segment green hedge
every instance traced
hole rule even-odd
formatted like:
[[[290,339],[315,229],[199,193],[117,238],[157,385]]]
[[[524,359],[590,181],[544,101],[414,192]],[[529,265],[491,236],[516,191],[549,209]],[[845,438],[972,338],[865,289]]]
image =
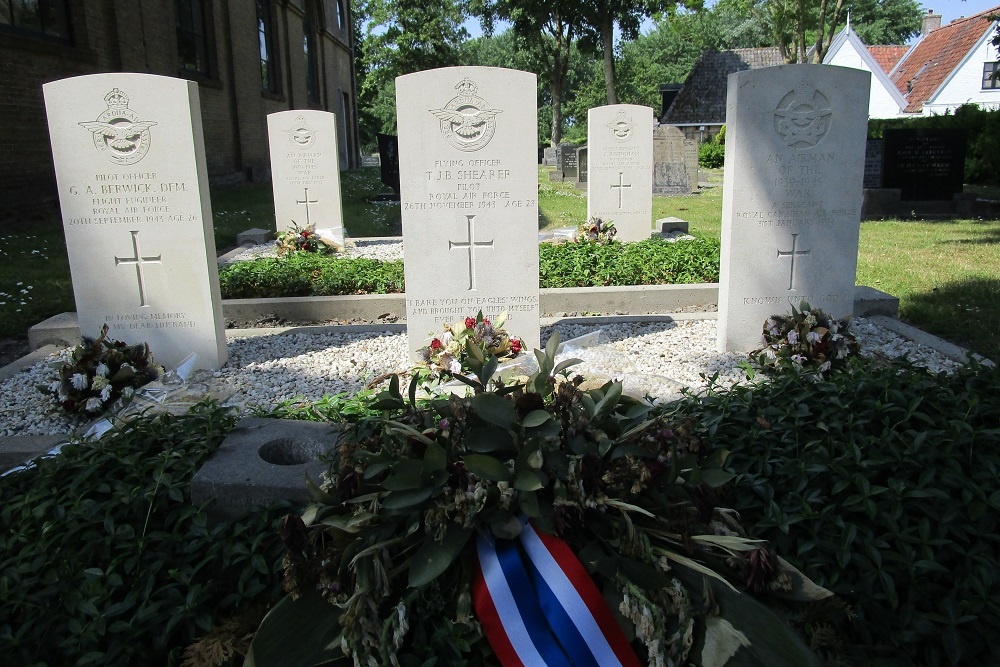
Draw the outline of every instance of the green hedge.
[[[984,110],[973,104],[965,104],[958,108],[955,113],[906,119],[870,119],[868,138],[882,138],[886,129],[915,129],[930,128],[963,129],[967,130],[967,141],[965,171],[965,179],[966,183],[1000,185],[1000,110],[996,111]]]
[[[690,241],[670,242],[656,239],[626,244],[569,243],[560,245],[540,244],[539,259],[540,286],[546,288],[704,283],[718,281],[720,257],[720,246],[717,241],[698,238]]]
[[[343,295],[404,292],[403,265],[401,261],[386,262],[365,258],[348,259],[308,252],[296,252],[282,258],[266,258],[230,264],[219,270],[223,298],[253,298]]]
[[[539,250],[541,288],[642,285],[718,282],[720,242],[697,238],[689,241],[672,242],[656,239],[635,243],[596,244],[592,243],[540,244]],[[405,291],[402,261],[386,262],[361,258],[348,259],[299,251],[282,258],[267,258],[233,263],[219,270],[223,298],[253,298],[397,293]]]

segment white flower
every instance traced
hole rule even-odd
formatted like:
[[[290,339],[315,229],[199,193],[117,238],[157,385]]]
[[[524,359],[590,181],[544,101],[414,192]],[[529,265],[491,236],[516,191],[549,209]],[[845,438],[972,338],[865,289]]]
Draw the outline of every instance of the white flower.
[[[840,334],[836,333],[832,333],[830,337],[830,340],[835,342],[843,338],[844,337]]]
[[[49,391],[55,393],[59,392],[61,385],[60,381],[56,380],[51,382],[48,387]]]
[[[772,329],[776,327],[777,325],[776,321],[772,318],[768,318],[765,323],[765,328],[768,329]]]
[[[795,362],[801,365],[805,360],[805,357],[801,355],[797,354],[791,356],[791,359]]]
[[[449,365],[449,371],[454,374],[460,374],[462,370],[461,363],[456,359],[452,359]]]
[[[822,337],[819,333],[814,331],[810,331],[806,337],[806,341],[811,344],[815,344],[821,342]]]
[[[787,338],[789,344],[797,344],[799,339],[797,331],[793,329],[788,333]]]
[[[819,368],[819,372],[824,372],[828,371],[831,367],[831,362],[829,361],[825,361]]]
[[[91,388],[96,391],[100,391],[109,385],[109,381],[105,376],[98,375],[93,378],[91,385]]]
[[[95,397],[90,397],[87,401],[85,405],[85,410],[88,412],[96,412],[100,410],[102,406],[102,402],[99,398]]]
[[[73,387],[78,390],[85,390],[88,385],[88,379],[86,375],[81,373],[76,373],[69,379]]]
[[[780,333],[777,327],[771,327],[769,331],[770,335],[775,336],[775,337],[780,335]]]
[[[107,377],[109,373],[109,369],[104,363],[100,363],[95,370],[96,375],[103,377]]]
[[[110,384],[105,385],[100,394],[100,399],[103,403],[109,400],[111,394],[112,388]]]
[[[449,330],[444,333],[441,337],[440,340],[443,345],[447,346],[451,343],[453,339],[453,333]]]
[[[122,391],[122,396],[127,399],[131,399],[135,393],[135,389],[132,387],[125,387]]]

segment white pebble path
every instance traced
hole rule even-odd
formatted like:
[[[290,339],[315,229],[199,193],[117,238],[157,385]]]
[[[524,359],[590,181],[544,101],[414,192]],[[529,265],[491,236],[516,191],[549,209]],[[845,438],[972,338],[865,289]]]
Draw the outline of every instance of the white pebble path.
[[[386,373],[406,371],[411,365],[406,361],[407,339],[404,333],[384,332],[356,334],[336,333],[299,333],[229,338],[229,360],[220,371],[202,373],[194,381],[208,390],[230,396],[228,403],[242,410],[255,405],[267,409],[299,396],[313,401],[327,394],[354,393],[373,379]],[[585,361],[573,370],[589,376],[625,379],[625,391],[669,401],[682,387],[705,388],[706,378],[718,373],[718,382],[725,387],[745,377],[737,365],[746,355],[715,352],[716,326],[715,320],[688,320],[668,323],[627,323],[596,325],[560,324],[542,329],[543,343],[557,329],[563,342],[599,330],[607,337],[604,345],[568,351],[566,355],[581,358]],[[34,389],[37,384],[47,385],[56,376],[52,364],[66,358],[65,352],[39,362],[0,385],[5,411],[0,413],[0,435],[68,433],[84,423],[63,416],[53,398]],[[851,325],[865,355],[894,357],[906,353],[910,359],[936,372],[953,370],[960,365],[930,348],[907,340],[865,318],[856,318]]]

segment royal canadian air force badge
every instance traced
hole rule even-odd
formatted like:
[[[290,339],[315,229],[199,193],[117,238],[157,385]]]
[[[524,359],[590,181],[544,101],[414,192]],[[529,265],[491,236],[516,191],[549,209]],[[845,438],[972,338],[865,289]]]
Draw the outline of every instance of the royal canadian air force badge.
[[[442,135],[449,144],[458,150],[469,152],[478,150],[486,146],[494,135],[496,127],[496,117],[502,110],[490,108],[486,100],[477,95],[477,86],[470,78],[465,78],[456,85],[459,94],[448,102],[442,109],[431,109],[430,112],[440,119],[440,128]]]
[[[150,144],[149,128],[158,123],[151,121],[142,121],[136,113],[128,108],[130,98],[123,92],[116,88],[106,95],[104,99],[108,107],[95,121],[80,122],[79,125],[92,132],[95,146],[102,155],[112,163],[120,165],[130,165],[138,162],[147,154]]]
[[[830,127],[832,111],[828,99],[807,82],[804,81],[783,97],[774,113],[776,130],[783,138],[785,145],[797,148],[808,148],[814,146],[825,137]]]

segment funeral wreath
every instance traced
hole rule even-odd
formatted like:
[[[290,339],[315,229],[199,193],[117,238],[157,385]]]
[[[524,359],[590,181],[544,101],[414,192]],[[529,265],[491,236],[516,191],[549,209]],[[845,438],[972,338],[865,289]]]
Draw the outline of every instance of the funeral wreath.
[[[492,379],[495,356],[478,365],[471,394],[416,401],[417,376],[405,397],[396,378],[371,406],[382,414],[358,422],[339,443],[336,459],[322,485],[310,484],[315,501],[301,516],[288,515],[283,524],[285,598],[270,611],[255,635],[245,664],[260,667],[306,665],[623,665],[814,665],[817,659],[797,633],[784,624],[772,607],[819,602],[831,594],[808,580],[761,541],[746,537],[735,512],[717,504],[718,491],[734,476],[724,470],[725,452],[711,455],[690,422],[668,423],[654,405],[623,396],[620,382],[582,392],[580,376],[570,377],[571,358],[557,363],[558,336],[551,337],[544,351],[534,351],[539,370],[518,385]]]

